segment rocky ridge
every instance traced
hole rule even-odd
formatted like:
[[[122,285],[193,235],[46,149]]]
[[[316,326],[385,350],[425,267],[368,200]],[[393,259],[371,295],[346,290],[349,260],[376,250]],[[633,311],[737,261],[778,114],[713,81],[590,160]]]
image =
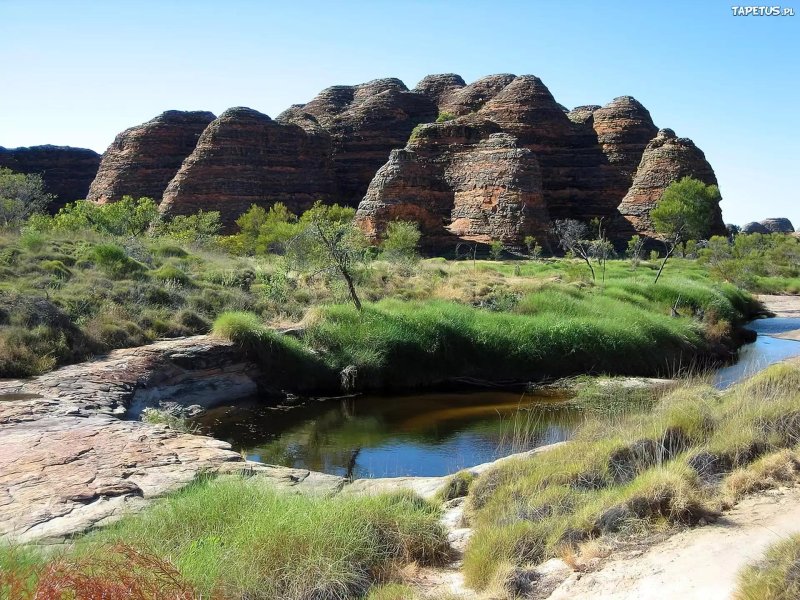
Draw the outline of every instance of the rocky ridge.
[[[147,122],[128,129],[118,135],[103,155],[97,174],[88,192],[87,199],[99,203],[119,201],[125,194],[136,198],[147,197],[160,200],[167,185],[196,146],[200,135],[215,118],[212,113],[201,111],[188,112],[171,110],[167,111]]]
[[[29,174],[41,174],[44,183],[45,191],[55,196],[55,200],[49,205],[48,210],[53,214],[67,203],[86,198],[90,185],[95,177],[101,159],[100,155],[90,149],[48,145],[14,148],[0,148],[0,167],[8,168],[15,172]]]
[[[252,109],[232,108],[212,122],[210,113],[169,112],[121,134],[107,152],[91,193],[92,200],[115,200],[122,194],[155,196],[166,215],[188,214],[199,209],[220,210],[228,227],[252,204],[268,206],[280,200],[296,213],[306,209],[316,199],[359,207],[358,221],[370,237],[378,239],[392,218],[420,218],[428,247],[441,248],[463,241],[484,242],[499,240],[509,247],[520,247],[526,235],[533,235],[546,245],[553,218],[602,219],[617,242],[623,243],[634,233],[653,235],[649,213],[666,185],[687,174],[715,184],[715,176],[703,153],[689,140],[656,128],[646,107],[628,95],[616,98],[605,106],[585,105],[569,111],[559,104],[541,80],[531,75],[495,74],[467,84],[456,73],[427,76],[411,91],[397,78],[378,79],[362,84],[326,88],[308,103],[291,106],[274,120]],[[714,233],[722,233],[719,210],[714,217]]]

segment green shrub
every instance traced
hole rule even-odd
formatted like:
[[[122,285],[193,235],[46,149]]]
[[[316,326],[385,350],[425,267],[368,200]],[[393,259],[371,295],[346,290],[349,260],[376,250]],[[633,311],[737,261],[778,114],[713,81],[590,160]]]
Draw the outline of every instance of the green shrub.
[[[120,279],[123,278],[132,278],[140,276],[145,270],[144,265],[130,258],[122,247],[118,245],[110,243],[96,244],[91,248],[90,255],[91,260],[101,269],[112,277]]]
[[[157,556],[171,559],[183,576],[205,594],[217,593],[229,597],[288,598],[346,598],[363,596],[379,576],[391,576],[395,569],[414,561],[424,565],[442,561],[447,551],[446,536],[436,508],[410,495],[354,497],[313,498],[276,492],[256,478],[227,478],[202,482],[160,502],[148,510],[88,536],[79,542],[77,553],[88,552],[99,545],[121,541],[139,548],[147,548]]]
[[[72,278],[72,272],[66,267],[62,261],[58,260],[48,260],[41,263],[42,270],[47,271],[55,277],[64,280]]]
[[[151,272],[152,277],[159,281],[166,282],[173,282],[185,286],[190,286],[194,284],[186,272],[173,264],[166,264]]]

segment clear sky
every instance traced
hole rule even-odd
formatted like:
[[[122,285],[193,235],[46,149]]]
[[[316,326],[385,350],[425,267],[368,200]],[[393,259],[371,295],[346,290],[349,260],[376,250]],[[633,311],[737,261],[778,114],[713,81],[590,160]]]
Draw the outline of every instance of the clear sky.
[[[784,0],[797,16],[733,16],[731,1],[707,0],[549,0],[441,0],[301,1],[107,0],[89,1],[0,0],[0,145],[8,147],[53,144],[88,147],[103,152],[118,132],[169,109],[222,111],[230,106],[248,106],[274,116],[292,104],[305,102],[329,85],[358,83],[380,77],[396,76],[412,87],[427,73],[457,72],[468,82],[493,72],[539,75],[562,105],[605,104],[618,95],[633,95],[649,109],[656,124],[693,139],[705,152],[719,178],[725,221],[739,223],[774,216],[788,216],[800,229],[800,196],[796,180],[800,170],[800,0]]]

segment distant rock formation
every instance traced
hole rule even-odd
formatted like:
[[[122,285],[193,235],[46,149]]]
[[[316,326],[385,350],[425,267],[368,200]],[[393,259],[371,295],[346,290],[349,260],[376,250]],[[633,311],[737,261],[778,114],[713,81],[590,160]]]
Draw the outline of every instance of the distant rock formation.
[[[128,129],[118,135],[103,155],[97,175],[90,187],[87,199],[100,203],[119,201],[123,196],[148,197],[160,201],[167,185],[180,168],[185,158],[192,153],[202,132],[216,118],[212,113],[200,111],[187,112],[171,110],[167,111],[147,122]]]
[[[306,210],[318,199],[331,201],[334,189],[331,165],[331,138],[312,118],[302,119],[296,116],[293,123],[280,123],[257,111],[242,107],[229,109],[209,124],[200,137],[196,146],[167,186],[160,207],[163,214],[170,216],[193,213],[200,209],[221,211],[223,225],[230,228],[237,217],[242,214],[253,204],[270,206],[276,202],[284,202],[291,211],[298,213]]]
[[[464,124],[451,121],[445,123],[427,124],[417,131],[405,149],[392,151],[389,161],[378,171],[358,209],[357,222],[369,237],[376,239],[381,237],[387,224],[394,220],[410,220],[419,223],[428,247],[448,246],[463,240],[487,243],[498,239],[507,246],[520,248],[526,235],[546,236],[550,220],[543,200],[539,167],[532,151],[520,147],[513,135],[498,132],[500,127],[490,122]]]
[[[420,93],[409,91],[403,82],[394,78],[386,78],[352,86],[336,86],[323,90],[316,98],[304,105],[296,105],[275,119],[280,122],[290,121],[298,111],[312,115],[323,129],[330,133],[333,151],[333,165],[337,187],[336,195],[339,202],[352,206],[357,206],[375,173],[386,160],[391,150],[405,145],[414,127],[418,124],[435,120],[438,114],[437,105],[428,97]]]
[[[155,197],[165,215],[186,214],[198,209],[219,210],[228,226],[253,203],[268,206],[279,200],[298,213],[319,199],[358,207],[358,223],[377,241],[390,220],[402,217],[419,220],[429,246],[452,244],[460,240],[495,241],[518,247],[525,235],[534,235],[546,245],[553,218],[602,219],[615,241],[621,244],[633,234],[655,235],[648,215],[669,183],[688,175],[713,184],[716,176],[701,151],[687,138],[678,138],[669,130],[658,131],[647,109],[630,96],[620,96],[604,106],[587,105],[568,110],[558,104],[542,81],[533,75],[492,74],[467,85],[458,74],[428,75],[411,91],[397,78],[380,79],[357,85],[328,87],[307,103],[292,106],[274,120],[252,109],[232,108],[215,120],[211,114],[169,112],[120,134],[106,153],[89,197],[95,201],[113,201],[125,194]],[[718,207],[714,216],[713,233],[725,233]]]
[[[786,233],[790,234],[795,232],[794,226],[790,220],[786,218],[770,218],[757,222],[749,222],[741,228],[742,233],[758,233],[762,234],[779,233]]]
[[[617,222],[616,234],[622,238],[635,234],[650,236],[656,236],[649,214],[660,198],[665,188],[675,181],[688,176],[699,180],[708,185],[717,185],[716,176],[702,151],[688,138],[678,138],[671,129],[662,129],[654,139],[647,145],[630,188],[618,208],[622,219]],[[726,235],[727,231],[724,224],[719,206],[716,206],[713,215],[711,233],[715,235]]]
[[[45,190],[57,198],[48,208],[52,214],[69,202],[86,198],[91,183],[97,172],[101,156],[90,149],[48,145],[30,147],[10,148],[0,147],[0,167],[8,168],[15,172],[29,174],[40,174],[44,182]]]

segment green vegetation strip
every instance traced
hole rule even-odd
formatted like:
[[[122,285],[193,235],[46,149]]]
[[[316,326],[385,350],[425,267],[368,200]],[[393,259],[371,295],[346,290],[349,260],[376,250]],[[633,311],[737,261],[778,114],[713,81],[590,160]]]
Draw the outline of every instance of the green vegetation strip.
[[[795,479],[799,467],[796,444],[800,441],[800,364],[778,364],[732,389],[721,393],[706,385],[689,383],[660,397],[649,411],[616,412],[604,419],[597,411],[569,444],[529,459],[507,461],[481,476],[469,487],[469,510],[475,531],[465,557],[464,570],[468,584],[484,590],[515,569],[537,564],[549,558],[573,552],[576,546],[604,535],[646,531],[675,524],[693,524],[712,519],[744,494]]]
[[[329,383],[338,386],[336,374],[350,365],[357,369],[357,389],[394,389],[424,386],[464,377],[495,381],[508,380],[525,381],[587,373],[638,375],[672,375],[686,364],[698,366],[723,358],[730,349],[731,326],[740,322],[757,307],[751,297],[731,286],[712,286],[687,280],[656,286],[622,282],[584,289],[562,284],[544,284],[535,292],[522,296],[506,311],[488,310],[442,300],[404,301],[389,299],[365,305],[361,312],[348,305],[323,306],[307,315],[301,340],[273,334],[255,315],[238,312],[224,314],[215,321],[214,332],[254,349],[283,381],[295,375],[296,385]],[[682,317],[669,316],[672,306],[681,305]]]

